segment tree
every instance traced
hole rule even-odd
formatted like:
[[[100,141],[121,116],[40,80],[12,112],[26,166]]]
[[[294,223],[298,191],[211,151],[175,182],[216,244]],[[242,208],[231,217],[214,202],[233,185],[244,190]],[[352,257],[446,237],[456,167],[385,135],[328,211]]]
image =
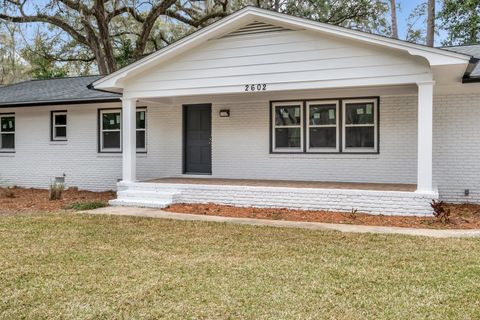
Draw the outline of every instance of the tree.
[[[45,36],[41,32],[37,32],[35,36],[33,44],[22,49],[22,57],[29,63],[30,67],[29,75],[34,79],[46,79],[67,76],[68,72],[65,65],[58,65],[58,62],[54,61],[49,53],[53,51],[53,42],[48,42],[44,40]]]
[[[426,45],[432,47],[434,46],[435,24],[435,0],[428,0],[427,17],[427,28]]]
[[[391,34],[393,38],[397,39],[399,38],[398,33],[398,28],[396,12],[396,1],[394,0],[390,0],[391,19],[392,34]]]
[[[437,16],[442,23],[443,28],[447,31],[447,39],[441,43],[444,45],[460,45],[480,43],[480,0],[444,0],[442,9]]]
[[[388,12],[388,6],[384,1],[356,0],[340,0],[336,1],[322,0],[295,0],[286,2],[282,12],[326,23],[347,27],[367,32],[383,34],[389,34],[389,27],[384,15]]]
[[[16,23],[42,23],[63,31],[69,38],[65,45],[70,47],[73,54],[65,57],[60,50],[56,55],[64,60],[79,61],[76,54],[80,51],[88,52],[87,60],[95,60],[100,74],[108,74],[118,69],[116,55],[120,50],[117,44],[125,44],[124,39],[128,38],[132,46],[129,60],[136,60],[148,53],[147,47],[151,40],[152,32],[160,18],[169,19],[174,24],[183,24],[193,28],[198,28],[207,24],[212,20],[226,15],[226,3],[221,0],[215,0],[208,9],[197,1],[157,0],[146,2],[135,0],[114,1],[106,0],[81,1],[77,0],[51,0],[45,3],[32,0],[3,0],[3,5],[0,11],[0,20]],[[127,21],[128,25],[121,23]],[[85,56],[80,59],[85,61]]]
[[[17,31],[15,25],[3,23],[0,22],[0,86],[24,80],[27,78],[27,72],[28,66],[22,59],[16,37]]]

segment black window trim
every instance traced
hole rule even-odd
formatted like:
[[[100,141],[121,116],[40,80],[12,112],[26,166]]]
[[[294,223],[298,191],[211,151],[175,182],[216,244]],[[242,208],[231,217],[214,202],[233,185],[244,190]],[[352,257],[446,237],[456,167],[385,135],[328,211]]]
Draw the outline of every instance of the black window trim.
[[[123,134],[123,128],[122,107],[112,107],[110,108],[101,108],[97,109],[97,153],[104,154],[121,154],[123,146],[122,145],[122,141],[121,139],[120,151],[103,151],[101,147],[101,117],[102,111],[111,110],[111,111],[118,110],[120,111],[121,120],[120,123],[120,131],[121,137]],[[136,112],[145,110],[146,119],[145,128],[145,149],[139,150],[137,149],[136,154],[148,154],[148,143],[147,145],[148,137],[148,124],[147,126],[148,118],[148,114],[147,110],[148,110],[147,106],[136,106]]]
[[[0,113],[0,117],[4,117],[13,116],[15,119],[15,126],[14,137],[15,145],[14,149],[2,149],[0,146],[0,153],[5,154],[11,154],[16,153],[16,137],[17,127],[16,116],[15,112],[9,112],[5,113]]]
[[[50,141],[53,142],[64,142],[68,141],[68,111],[66,110],[52,110],[50,113]],[[66,133],[66,137],[64,138],[55,138],[54,135],[54,131],[55,125],[54,118],[57,113],[63,113],[67,115]]]
[[[356,97],[326,98],[296,99],[274,100],[269,100],[269,154],[276,155],[286,154],[328,155],[330,154],[335,155],[376,155],[380,154],[380,130],[381,120],[380,96],[354,96]],[[306,142],[303,143],[303,150],[299,151],[275,151],[273,144],[273,136],[272,132],[273,128],[273,105],[278,103],[299,102],[303,102],[303,136],[306,141],[306,130],[306,112],[307,102],[316,101],[328,101],[337,100],[339,104],[339,110],[338,119],[340,128],[339,129],[339,151],[331,152],[327,152],[307,151]],[[367,151],[355,152],[343,151],[343,147],[342,143],[343,139],[342,133],[343,115],[342,108],[344,100],[359,100],[362,99],[375,99],[377,107],[377,125],[376,129],[377,141],[377,147],[375,151]]]

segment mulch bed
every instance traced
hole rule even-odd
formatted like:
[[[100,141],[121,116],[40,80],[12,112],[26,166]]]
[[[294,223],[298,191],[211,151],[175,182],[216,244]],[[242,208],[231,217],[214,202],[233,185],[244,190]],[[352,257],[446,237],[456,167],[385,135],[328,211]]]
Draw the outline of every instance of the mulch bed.
[[[174,204],[165,209],[168,211],[181,213],[198,214],[218,216],[297,221],[352,224],[363,225],[444,229],[480,229],[480,205],[474,204],[447,204],[446,207],[452,211],[449,223],[444,224],[433,217],[410,217],[375,215],[359,213],[354,214],[340,212],[295,210],[285,209],[239,207],[211,204]],[[84,191],[73,188],[64,191],[61,200],[49,200],[49,190],[15,187],[10,189],[0,188],[0,214],[11,213],[46,212],[51,212],[68,209],[73,203],[98,201],[105,202],[116,197],[115,191],[98,192]]]
[[[97,201],[106,202],[111,199],[114,199],[116,195],[114,191],[99,192],[83,191],[72,188],[63,191],[63,196],[61,200],[49,200],[49,190],[30,188],[24,188],[14,187],[9,189],[0,188],[0,214],[11,213],[38,212],[50,212],[62,210],[67,208],[73,203]]]
[[[421,228],[446,229],[476,229],[480,228],[480,205],[472,204],[447,204],[446,207],[451,210],[450,222],[444,224],[433,217],[411,217],[372,215],[360,213],[355,214],[339,212],[315,211],[306,211],[300,210],[241,207],[211,204],[174,204],[165,209],[168,211],[182,213],[232,217],[296,221],[350,224],[378,226]]]

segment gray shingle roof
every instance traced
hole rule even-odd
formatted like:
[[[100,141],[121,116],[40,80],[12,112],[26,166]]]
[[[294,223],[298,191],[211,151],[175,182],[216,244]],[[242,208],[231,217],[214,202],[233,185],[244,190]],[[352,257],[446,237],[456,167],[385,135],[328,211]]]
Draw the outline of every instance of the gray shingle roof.
[[[448,50],[469,55],[470,55],[476,58],[480,59],[480,43],[475,45],[458,46],[452,47],[447,47],[441,48]],[[480,77],[480,62],[476,64],[476,68],[471,72],[470,77]]]
[[[0,106],[15,105],[30,105],[52,103],[71,102],[94,101],[119,99],[122,95],[98,91],[89,89],[87,86],[94,81],[101,78],[103,76],[83,76],[81,77],[75,77],[59,78],[43,80],[32,80],[6,86],[0,88]]]

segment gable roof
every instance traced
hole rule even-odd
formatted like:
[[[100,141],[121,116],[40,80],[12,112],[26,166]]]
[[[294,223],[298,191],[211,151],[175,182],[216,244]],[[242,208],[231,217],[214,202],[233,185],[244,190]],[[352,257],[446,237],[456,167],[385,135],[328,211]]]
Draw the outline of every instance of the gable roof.
[[[456,52],[469,55],[475,58],[480,60],[480,44],[477,44],[473,45],[456,46],[448,47],[443,47],[442,49]],[[477,63],[475,67],[472,71],[471,71],[469,76],[472,78],[480,78],[480,63]]]
[[[44,105],[49,104],[86,103],[96,101],[119,101],[120,95],[115,93],[97,91],[88,89],[88,84],[101,78],[101,76],[87,76],[63,78],[59,78],[40,80],[32,80],[5,86],[0,88],[0,107]]]
[[[255,21],[273,24],[282,27],[309,30],[331,35],[346,39],[350,39],[380,46],[406,51],[412,55],[421,56],[427,59],[431,66],[461,64],[469,65],[471,56],[461,53],[411,43],[404,41],[323,23],[254,7],[248,6],[204,28],[199,30],[156,52],[92,83],[93,88],[120,91],[123,87],[122,80],[132,74],[136,74],[148,69],[151,65],[166,61],[210,39],[220,37],[245,26]]]

